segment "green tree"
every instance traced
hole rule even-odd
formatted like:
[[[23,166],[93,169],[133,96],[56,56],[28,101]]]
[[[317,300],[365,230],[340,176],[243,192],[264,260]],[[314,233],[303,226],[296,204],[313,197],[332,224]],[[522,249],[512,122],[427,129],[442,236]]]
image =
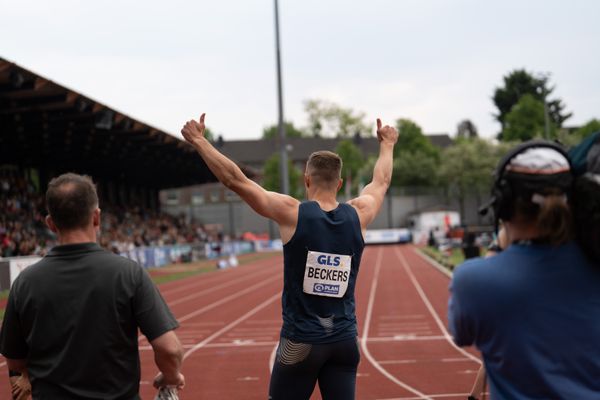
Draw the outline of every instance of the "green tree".
[[[544,137],[545,129],[545,113],[543,103],[530,94],[525,94],[506,116],[504,126],[502,133],[502,139],[506,141],[524,141],[539,137]],[[550,122],[550,138],[556,137],[556,127],[553,122]]]
[[[344,138],[351,137],[357,134],[364,136],[370,135],[370,129],[364,121],[365,117],[365,113],[356,111],[350,108],[345,108],[340,106],[335,103],[316,99],[311,99],[304,102],[304,107],[309,123],[308,130],[311,135],[315,137],[339,137]]]
[[[364,162],[363,156],[360,150],[351,140],[346,139],[340,141],[334,151],[343,159],[343,165],[341,173],[344,180],[344,183],[342,189],[345,193],[347,197],[351,196],[352,192],[355,192],[359,184],[358,177],[358,173]]]
[[[501,123],[503,133],[508,114],[524,95],[528,94],[543,103],[544,99],[546,99],[549,117],[556,127],[560,128],[565,120],[573,114],[564,112],[565,106],[560,99],[551,99],[547,98],[554,92],[554,87],[549,87],[549,77],[540,75],[537,77],[523,69],[512,71],[503,78],[503,86],[495,89],[493,99],[494,103],[498,109],[497,120]],[[501,135],[500,139],[505,139]]]
[[[427,187],[435,185],[438,166],[438,162],[435,158],[420,151],[414,152],[401,152],[399,156],[394,161],[393,165],[392,186],[398,186]]]
[[[457,127],[456,138],[478,138],[478,131],[475,125],[469,119],[465,119],[458,124]]]
[[[215,135],[210,128],[206,127],[205,130],[204,135],[207,140],[212,143],[213,143],[215,139]]]
[[[405,152],[412,153],[421,153],[426,156],[431,157],[435,159],[439,159],[439,149],[433,145],[429,139],[424,135],[421,127],[410,119],[401,119],[396,120],[396,128],[399,134],[397,143],[394,149],[394,155],[397,156],[401,153]]]
[[[372,175],[375,164],[377,160],[377,156],[371,154],[364,162],[357,173],[357,179],[359,190],[372,180]]]
[[[280,157],[279,153],[274,153],[265,163],[263,173],[263,186],[266,190],[278,192],[281,192],[280,165]],[[291,196],[299,199],[303,198],[304,193],[303,189],[302,172],[294,166],[290,159],[288,162],[288,169],[290,193]]]
[[[305,136],[304,132],[298,129],[290,122],[284,122],[284,127],[285,133],[287,138],[299,138]],[[274,124],[264,128],[262,138],[266,139],[279,138],[279,129],[278,124]]]
[[[473,193],[479,194],[488,193],[493,182],[493,173],[500,159],[512,145],[511,143],[502,143],[497,145],[482,139],[473,139],[471,140],[459,140],[443,151],[442,157],[444,162],[440,164],[438,172],[440,183],[447,188],[449,192],[458,198],[461,215],[465,213],[464,201],[468,193]]]
[[[580,139],[582,139],[593,133],[600,131],[600,120],[596,119],[592,119],[575,131],[575,135]]]

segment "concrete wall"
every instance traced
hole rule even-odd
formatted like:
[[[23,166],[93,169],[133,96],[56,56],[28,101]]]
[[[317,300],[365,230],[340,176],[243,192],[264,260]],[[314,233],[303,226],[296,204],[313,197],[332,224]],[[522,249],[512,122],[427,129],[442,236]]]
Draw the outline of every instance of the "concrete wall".
[[[278,237],[279,233],[275,225],[257,214],[247,205],[239,200],[234,200],[229,202],[182,206],[180,205],[163,205],[161,209],[172,214],[182,214],[190,215],[205,224],[221,224],[224,232],[238,236],[247,231],[258,233],[268,233],[273,237]],[[408,217],[415,213],[437,209],[448,209],[460,212],[460,205],[457,199],[448,199],[444,194],[419,195],[395,194],[386,197],[379,214],[369,227],[377,229],[404,227],[408,226]],[[491,216],[481,217],[477,211],[480,205],[486,201],[487,197],[474,194],[466,198],[464,204],[464,213],[461,217],[463,224],[472,225],[487,225],[492,224]],[[344,197],[340,197],[338,201],[344,201]]]

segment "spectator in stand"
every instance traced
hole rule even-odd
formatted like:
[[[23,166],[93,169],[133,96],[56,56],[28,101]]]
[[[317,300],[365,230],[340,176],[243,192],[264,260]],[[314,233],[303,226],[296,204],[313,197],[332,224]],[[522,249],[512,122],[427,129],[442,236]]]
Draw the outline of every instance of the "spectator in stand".
[[[44,196],[36,193],[33,185],[17,173],[0,170],[0,257],[7,257],[31,255],[45,255],[49,249],[56,244],[56,236],[45,226]],[[184,216],[175,217],[167,214],[138,207],[131,208],[113,207],[107,204],[103,212],[102,224],[99,242],[101,246],[116,253],[127,252],[138,247],[183,244],[204,244],[208,238],[203,225],[192,219],[187,222]]]
[[[53,244],[53,236],[44,225],[43,198],[35,193],[33,185],[24,178],[13,171],[2,169],[0,173],[0,257],[9,257],[35,254],[43,255],[47,247]]]

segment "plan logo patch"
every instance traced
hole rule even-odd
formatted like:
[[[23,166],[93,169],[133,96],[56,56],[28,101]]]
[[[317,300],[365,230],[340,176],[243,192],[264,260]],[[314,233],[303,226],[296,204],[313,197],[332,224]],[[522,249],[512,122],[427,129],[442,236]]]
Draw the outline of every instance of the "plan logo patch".
[[[335,295],[339,294],[340,286],[341,285],[336,285],[320,283],[315,283],[313,287],[314,294],[315,293],[319,293],[326,294]]]

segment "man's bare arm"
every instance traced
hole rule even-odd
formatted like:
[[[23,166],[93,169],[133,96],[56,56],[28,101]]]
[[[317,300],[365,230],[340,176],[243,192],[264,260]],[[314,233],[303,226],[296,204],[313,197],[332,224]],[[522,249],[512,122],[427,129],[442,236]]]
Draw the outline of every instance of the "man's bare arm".
[[[154,382],[154,386],[158,388],[165,386],[175,386],[180,389],[185,385],[185,380],[180,371],[183,359],[183,350],[181,344],[174,331],[169,331],[150,342],[154,352],[155,363],[160,371]]]
[[[259,214],[273,220],[279,224],[280,228],[291,227],[295,228],[296,224],[299,201],[289,196],[267,191],[255,182],[246,177],[237,165],[213,147],[204,136],[205,126],[204,122],[205,114],[201,114],[199,121],[192,120],[187,122],[181,131],[185,139],[196,149],[211,171],[221,183],[236,193]]]
[[[359,197],[358,197],[347,202],[356,209],[361,223],[361,227],[364,232],[369,224],[375,219],[380,209],[391,182],[393,166],[393,149],[398,137],[396,129],[387,125],[383,127],[380,119],[377,119],[377,135],[380,145],[379,155],[374,167],[372,180],[362,191]]]

